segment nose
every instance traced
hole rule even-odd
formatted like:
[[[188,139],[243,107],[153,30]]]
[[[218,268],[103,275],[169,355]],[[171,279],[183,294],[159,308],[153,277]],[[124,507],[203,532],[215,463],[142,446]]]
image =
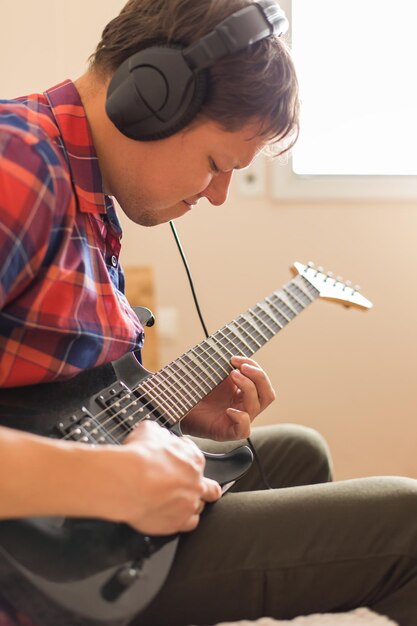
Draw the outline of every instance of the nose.
[[[228,172],[222,172],[213,177],[210,183],[202,193],[201,195],[207,198],[212,205],[218,206],[222,204],[227,200],[229,187],[233,173],[233,170]]]

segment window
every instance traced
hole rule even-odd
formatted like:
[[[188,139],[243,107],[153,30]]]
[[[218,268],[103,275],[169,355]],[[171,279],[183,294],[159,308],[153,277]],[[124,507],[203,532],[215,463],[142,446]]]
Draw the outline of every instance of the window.
[[[415,67],[417,56],[417,38],[415,34],[417,19],[417,1],[408,0],[284,0],[281,5],[289,12],[293,55],[299,77],[302,106],[300,137],[287,164],[278,163],[274,171],[274,194],[278,197],[308,197],[417,198],[417,83]]]

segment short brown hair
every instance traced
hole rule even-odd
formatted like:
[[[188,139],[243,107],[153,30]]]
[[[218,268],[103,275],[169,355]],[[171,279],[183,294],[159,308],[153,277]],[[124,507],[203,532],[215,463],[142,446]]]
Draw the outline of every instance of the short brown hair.
[[[298,134],[298,118],[299,112],[298,83],[293,63],[286,42],[281,38],[271,36],[230,57],[220,60],[209,71],[209,92],[200,114],[218,123],[226,130],[235,131],[257,118],[261,123],[259,135],[274,143],[286,139],[287,143],[286,150],[294,143]],[[90,60],[90,68],[106,76],[111,76],[117,68],[126,58],[144,48],[158,44],[178,44],[186,46],[198,40],[232,13],[253,3],[253,0],[129,0],[118,16],[105,27],[102,38]]]

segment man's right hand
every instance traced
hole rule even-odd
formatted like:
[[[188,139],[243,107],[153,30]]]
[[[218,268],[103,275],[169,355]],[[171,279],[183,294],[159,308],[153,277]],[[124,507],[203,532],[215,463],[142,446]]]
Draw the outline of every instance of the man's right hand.
[[[147,420],[137,426],[124,442],[124,453],[129,449],[131,466],[129,472],[123,476],[123,482],[120,486],[120,495],[129,504],[125,521],[142,533],[163,535],[193,530],[198,524],[200,515],[206,502],[213,502],[221,497],[220,484],[203,476],[205,459],[198,447],[188,437],[177,437],[154,422]]]

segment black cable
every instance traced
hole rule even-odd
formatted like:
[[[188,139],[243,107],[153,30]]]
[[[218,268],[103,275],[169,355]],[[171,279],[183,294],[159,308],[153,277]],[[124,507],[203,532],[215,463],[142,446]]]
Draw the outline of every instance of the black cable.
[[[209,336],[200,308],[195,290],[189,266],[183,249],[174,223],[171,219],[169,223],[182,260],[186,271],[187,275],[193,298],[200,321],[206,338],[210,337]],[[261,462],[254,446],[249,436],[247,440],[249,446],[253,454],[255,462],[258,468],[259,474],[267,489],[274,489],[269,483],[265,475]]]
[[[185,268],[196,308],[206,338],[210,337],[209,336],[199,305],[198,301],[194,287],[192,278],[191,274],[186,257],[181,244],[179,238],[174,222],[170,221],[169,223],[173,234]]]
[[[250,437],[247,437],[246,440],[253,454],[256,465],[257,465],[260,476],[266,488],[271,490],[274,489],[270,484],[266,477],[263,467],[258,454],[252,442]]]

